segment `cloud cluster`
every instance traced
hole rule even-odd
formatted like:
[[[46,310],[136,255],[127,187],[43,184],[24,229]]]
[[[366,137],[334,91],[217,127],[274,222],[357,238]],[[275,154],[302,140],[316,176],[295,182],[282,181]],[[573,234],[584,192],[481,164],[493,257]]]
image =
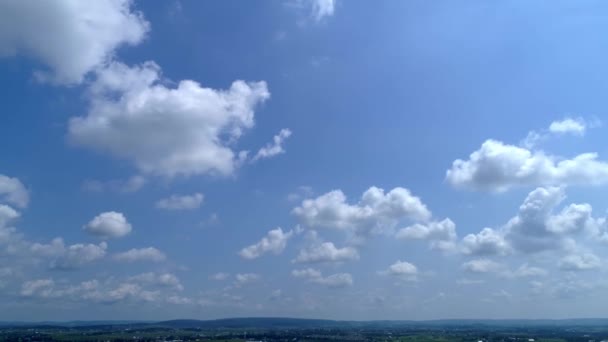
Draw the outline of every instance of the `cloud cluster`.
[[[371,234],[393,229],[396,224],[404,220],[426,221],[431,217],[431,213],[418,197],[412,195],[408,189],[397,187],[385,193],[383,189],[371,186],[362,196],[359,202],[354,204],[349,204],[343,192],[339,190],[332,191],[313,199],[305,199],[299,207],[294,208],[292,212],[304,226],[311,228],[328,228],[352,232],[362,238]]]
[[[306,263],[341,262],[357,260],[360,258],[357,249],[349,246],[341,248],[337,248],[332,242],[320,242],[301,250],[298,255],[294,260],[294,262],[301,263]]]
[[[351,274],[347,273],[338,273],[327,276],[323,276],[321,272],[315,269],[309,268],[305,269],[292,270],[292,276],[296,278],[300,278],[312,283],[323,285],[329,288],[341,288],[348,287],[353,285],[353,278]]]
[[[279,227],[268,232],[266,236],[262,238],[259,242],[244,248],[239,253],[240,256],[245,259],[255,259],[267,253],[272,253],[276,255],[280,254],[285,249],[287,242],[293,234],[293,231],[285,232]]]
[[[80,267],[103,258],[106,254],[107,245],[104,241],[97,245],[93,244],[82,244],[82,243],[66,246],[62,238],[55,238],[48,244],[35,243],[30,246],[30,250],[33,255],[45,259],[51,259],[49,265],[51,268],[68,270]]]

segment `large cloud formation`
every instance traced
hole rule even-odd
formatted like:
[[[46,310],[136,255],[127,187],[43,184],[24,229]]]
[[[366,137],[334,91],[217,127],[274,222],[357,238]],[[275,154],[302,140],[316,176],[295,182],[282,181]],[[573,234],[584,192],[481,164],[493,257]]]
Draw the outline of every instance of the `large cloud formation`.
[[[577,184],[584,185],[596,185],[608,183],[608,162],[598,160],[597,153],[586,153],[580,154],[571,159],[564,159],[545,154],[541,151],[533,151],[526,148],[507,144],[494,140],[487,140],[481,145],[480,149],[472,153],[467,160],[457,159],[446,173],[446,180],[455,187],[468,189],[501,192],[519,186],[530,186],[563,185]]]
[[[431,213],[420,199],[412,194],[408,189],[397,187],[386,193],[382,188],[370,187],[362,196],[359,202],[355,204],[349,204],[343,192],[339,190],[332,191],[313,199],[306,199],[291,212],[299,219],[301,223],[310,228],[329,228],[350,231],[360,236],[366,236],[373,233],[391,229],[399,222],[403,220],[419,220],[426,221],[431,217]]]
[[[133,0],[87,1],[59,0],[54,1],[10,0],[0,2],[0,57],[20,55],[27,56],[41,63],[50,70],[38,72],[37,76],[42,79],[64,84],[80,83],[87,73],[103,65],[113,58],[114,50],[123,45],[135,45],[143,40],[149,28],[149,24],[140,13],[132,9]]]
[[[150,174],[168,176],[206,174],[229,175],[246,159],[246,153],[233,151],[232,146],[246,130],[254,126],[254,108],[271,96],[265,82],[253,82],[235,81],[228,90],[218,90],[203,87],[195,81],[189,80],[180,81],[175,88],[164,85],[161,78],[159,66],[150,61],[132,68],[116,62],[97,72],[98,77],[91,89],[91,105],[88,113],[84,116],[72,118],[69,123],[69,138],[73,143],[108,153],[117,157],[133,161],[140,171]]]

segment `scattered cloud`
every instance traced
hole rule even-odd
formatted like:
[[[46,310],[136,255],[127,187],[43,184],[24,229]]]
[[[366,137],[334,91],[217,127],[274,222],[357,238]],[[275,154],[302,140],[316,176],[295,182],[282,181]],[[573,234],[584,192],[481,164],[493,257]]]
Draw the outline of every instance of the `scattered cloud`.
[[[240,287],[244,285],[252,283],[257,281],[261,278],[258,274],[252,273],[239,273],[235,275],[235,279],[234,286],[236,287]]]
[[[245,259],[255,259],[265,254],[270,252],[276,255],[282,253],[286,246],[289,239],[293,234],[293,231],[285,232],[279,227],[268,232],[266,236],[262,238],[259,242],[244,248],[239,253],[240,256]]]
[[[53,269],[67,270],[79,268],[85,265],[103,258],[106,254],[107,244],[102,241],[99,245],[91,244],[75,244],[66,246],[62,238],[55,238],[48,244],[35,243],[31,245],[30,250],[34,256],[40,257],[44,259],[50,260],[49,266]]]
[[[417,223],[413,225],[401,229],[395,234],[396,238],[406,240],[416,239],[423,240],[427,240],[431,242],[431,248],[442,250],[451,250],[454,248],[457,237],[456,231],[456,227],[453,221],[447,218],[438,222],[431,222],[424,224]]]
[[[418,273],[418,268],[414,264],[404,261],[399,260],[389,266],[387,270],[379,272],[380,274],[392,276],[404,280],[413,281],[417,279]]]
[[[329,288],[340,288],[349,287],[353,285],[353,280],[352,276],[348,273],[338,273],[334,274],[324,277],[320,271],[310,268],[305,269],[295,270],[292,271],[292,277],[304,279],[312,283],[323,285]]]
[[[158,262],[166,260],[166,255],[162,252],[156,248],[152,247],[147,247],[145,248],[134,248],[124,252],[114,254],[114,259],[118,261],[131,262],[145,261]]]
[[[156,204],[156,208],[167,210],[191,210],[199,208],[202,204],[204,199],[204,195],[200,193],[195,193],[190,195],[171,195],[170,197],[159,200]]]
[[[354,247],[348,247],[338,248],[331,242],[320,242],[322,243],[314,244],[307,248],[301,250],[298,255],[294,260],[294,262],[303,263],[312,263],[335,262],[342,262],[355,260],[359,260],[359,253]]]
[[[111,211],[99,214],[83,227],[83,229],[92,235],[105,239],[122,237],[130,233],[132,229],[131,225],[123,214],[118,212]]]
[[[488,259],[475,259],[466,262],[462,264],[462,269],[467,272],[474,273],[497,273],[504,270],[504,265]]]
[[[286,153],[283,147],[284,142],[291,136],[292,132],[288,129],[282,129],[279,133],[273,137],[273,142],[268,144],[264,147],[259,150],[256,155],[252,159],[252,163],[260,159],[264,159],[271,158],[280,154]]]
[[[587,126],[585,122],[582,118],[566,118],[560,121],[555,121],[550,124],[549,129],[551,133],[561,134],[565,134],[584,135],[586,130]]]
[[[230,274],[229,273],[219,272],[220,273],[216,273],[210,276],[209,279],[216,280],[216,281],[220,281],[227,280],[230,276]]]

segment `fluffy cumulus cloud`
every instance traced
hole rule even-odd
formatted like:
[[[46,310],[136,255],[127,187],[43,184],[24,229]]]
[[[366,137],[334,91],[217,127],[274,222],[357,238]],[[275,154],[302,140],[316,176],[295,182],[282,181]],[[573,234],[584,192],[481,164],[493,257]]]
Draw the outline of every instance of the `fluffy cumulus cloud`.
[[[338,273],[327,276],[323,276],[321,272],[315,269],[307,268],[308,269],[292,270],[292,277],[303,279],[309,282],[317,284],[323,285],[329,288],[341,288],[348,287],[353,285],[353,278],[351,274],[347,273]]]
[[[33,255],[45,259],[50,260],[49,266],[54,269],[68,270],[78,268],[97,260],[102,259],[106,254],[107,245],[104,241],[97,245],[93,244],[84,244],[80,243],[66,246],[62,238],[57,238],[52,240],[49,244],[45,244],[35,243],[30,246],[30,250]]]
[[[460,251],[466,255],[487,256],[498,255],[502,256],[514,253],[520,253],[527,254],[548,251],[567,251],[577,246],[575,241],[583,241],[587,239],[601,241],[606,233],[606,218],[593,218],[591,205],[585,203],[581,204],[572,203],[558,210],[559,206],[565,198],[564,188],[558,187],[540,187],[530,192],[520,206],[518,213],[499,229],[485,228],[478,233],[465,236],[460,245]]]
[[[400,279],[413,281],[417,279],[418,272],[418,268],[414,264],[404,261],[399,260],[389,266],[386,270],[379,272],[382,274],[391,276],[396,277]]]
[[[99,214],[83,227],[84,230],[93,235],[105,239],[122,237],[130,233],[132,229],[131,225],[123,214],[118,212],[111,211]]]
[[[138,66],[131,67],[115,62],[97,73],[97,78],[91,87],[91,104],[87,115],[72,118],[69,123],[69,138],[73,143],[108,153],[117,157],[133,161],[142,173],[167,176],[207,174],[220,175],[229,175],[246,159],[246,152],[235,152],[232,148],[245,131],[254,125],[254,111],[258,105],[268,99],[270,95],[265,82],[254,82],[234,81],[228,90],[218,90],[204,87],[192,80],[182,80],[173,88],[162,83],[159,66],[150,61]]]
[[[277,155],[285,153],[283,146],[285,140],[291,136],[292,132],[288,129],[282,129],[278,134],[274,136],[272,143],[268,144],[260,149],[252,159],[254,162],[260,159],[264,159],[273,157]]]
[[[170,197],[159,200],[156,204],[156,208],[167,210],[190,210],[199,208],[203,202],[204,198],[203,194],[199,193],[195,193],[190,195],[171,195]]]
[[[464,254],[471,255],[507,255],[510,251],[510,246],[504,237],[504,234],[491,228],[485,228],[476,234],[469,234],[464,237],[461,244],[462,248],[461,249]]]
[[[447,218],[438,222],[430,222],[427,224],[422,224],[418,223],[399,230],[395,236],[399,239],[407,240],[410,239],[414,239],[429,240],[431,243],[431,248],[445,250],[449,250],[454,248],[457,237],[456,231],[456,227],[453,221]]]
[[[293,233],[292,231],[287,232],[283,232],[282,228],[279,227],[268,232],[266,236],[262,238],[259,242],[244,248],[239,253],[240,256],[245,259],[255,259],[267,253],[272,253],[276,255],[282,253]]]
[[[404,220],[417,220],[426,221],[431,217],[431,213],[418,197],[412,195],[408,189],[397,187],[386,193],[383,189],[372,187],[364,192],[359,202],[354,204],[349,204],[343,192],[339,190],[332,191],[313,199],[305,199],[299,207],[294,208],[292,212],[300,221],[304,225],[310,228],[329,228],[350,231],[360,236],[364,236],[394,228],[397,223]]]
[[[170,274],[162,274],[146,273],[124,279],[111,277],[103,281],[93,279],[74,284],[63,281],[56,281],[50,278],[35,279],[23,282],[19,292],[22,297],[28,299],[58,300],[62,302],[71,301],[79,303],[87,302],[109,304],[126,301],[137,303],[150,302],[177,304],[189,304],[191,299],[176,294],[183,289],[177,278]]]
[[[534,130],[529,132],[525,139],[521,143],[521,145],[529,149],[534,148],[542,142],[552,137],[557,137],[567,135],[583,136],[588,128],[591,128],[599,125],[599,122],[588,122],[581,118],[571,118],[567,117],[561,120],[552,122],[547,129],[539,131]]]
[[[462,269],[467,272],[474,273],[494,273],[499,272],[504,270],[504,265],[501,264],[489,259],[475,259],[466,262],[462,264]]]
[[[141,42],[144,38],[149,26],[140,13],[133,10],[133,0],[116,0],[99,2],[62,0],[48,2],[26,1],[10,1],[0,2],[0,53],[0,57],[9,57],[19,55],[26,56],[44,65],[47,69],[38,73],[38,77],[58,83],[72,84],[81,82],[87,73],[104,65],[112,58],[116,49],[123,45],[133,45]]]
[[[455,187],[475,190],[504,191],[517,186],[562,185],[578,184],[583,185],[598,185],[608,183],[608,163],[598,159],[597,153],[586,153],[580,154],[571,159],[565,159],[545,154],[541,151],[533,151],[526,148],[507,144],[494,140],[487,140],[482,145],[480,149],[472,153],[467,160],[456,159],[446,174],[447,181]]]
[[[349,246],[349,247],[338,248],[331,242],[320,242],[322,243],[314,244],[307,248],[301,250],[298,255],[294,260],[295,262],[302,263],[311,263],[334,262],[342,262],[355,260],[359,259],[359,252],[354,248]]]
[[[171,288],[179,291],[183,291],[183,287],[178,277],[171,273],[161,273],[150,272],[146,273],[143,273],[129,278],[128,281],[132,283],[142,284],[154,286],[158,287],[162,287]]]
[[[113,257],[116,261],[134,262],[143,261],[158,262],[166,260],[166,255],[162,252],[156,248],[152,247],[148,247],[146,248],[134,248],[124,252],[116,253]]]
[[[549,129],[550,133],[563,134],[568,134],[583,135],[586,130],[586,124],[584,120],[580,118],[566,118],[560,121],[555,121],[550,124]]]
[[[13,178],[0,174],[0,200],[11,204],[16,206],[20,208],[24,208],[28,205],[29,199],[29,194],[27,190],[23,184],[17,178]]]

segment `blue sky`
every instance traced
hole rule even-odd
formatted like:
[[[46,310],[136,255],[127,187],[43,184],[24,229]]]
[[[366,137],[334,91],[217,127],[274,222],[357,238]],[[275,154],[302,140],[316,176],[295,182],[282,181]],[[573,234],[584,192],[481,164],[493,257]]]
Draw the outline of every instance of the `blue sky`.
[[[57,1],[53,2],[9,1],[0,2],[0,84],[5,115],[0,126],[0,320],[21,320],[218,318],[241,316],[279,316],[354,319],[513,318],[605,317],[608,228],[605,192],[608,176],[605,146],[608,6],[601,1],[508,2],[390,1],[291,0],[283,1],[177,1],[155,2],[118,0],[93,2]]]

